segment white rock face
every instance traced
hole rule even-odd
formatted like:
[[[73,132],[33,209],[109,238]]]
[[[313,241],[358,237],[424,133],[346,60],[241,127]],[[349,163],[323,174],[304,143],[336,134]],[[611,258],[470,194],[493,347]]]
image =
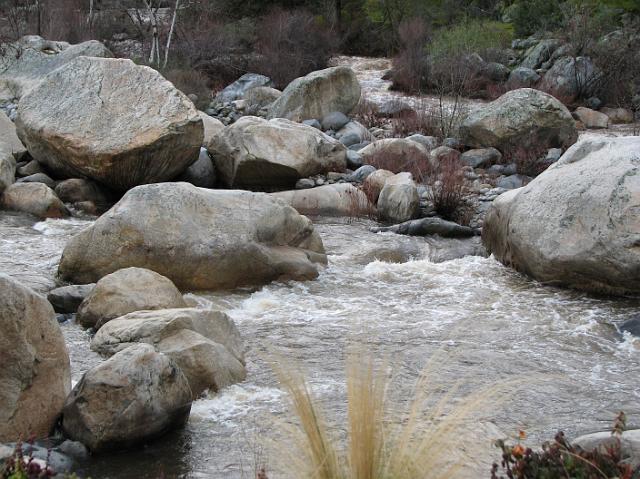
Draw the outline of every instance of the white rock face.
[[[327,262],[322,242],[309,219],[298,214],[293,208],[263,193],[233,190],[207,190],[184,183],[164,183],[140,186],[131,190],[113,207],[88,228],[71,239],[65,247],[59,268],[60,278],[75,283],[91,283],[119,269],[134,266],[152,270],[168,278],[181,290],[209,290],[233,288],[243,285],[257,285],[284,278],[297,280],[314,279],[318,274],[318,264]]]
[[[298,179],[321,173],[344,170],[346,166],[346,148],[336,140],[312,127],[283,119],[266,120],[256,117],[246,116],[224,129],[223,133],[210,142],[209,148],[220,176],[227,186],[261,190],[292,188]]]
[[[129,60],[80,57],[65,64],[45,77],[22,98],[19,104],[16,124],[18,135],[34,158],[61,177],[86,176],[117,190],[126,190],[137,185],[171,180],[197,160],[203,138],[202,120],[192,102],[156,71],[148,67],[139,66]]]
[[[489,252],[502,262],[540,281],[593,292],[616,294],[635,294],[640,292],[640,179],[640,137],[585,140],[571,147],[560,160],[526,186],[506,193],[497,198],[487,213],[483,229],[483,241]]]
[[[360,100],[361,89],[355,73],[351,68],[342,66],[329,68],[310,73],[291,82],[285,89],[282,94],[271,106],[268,113],[268,118],[286,118],[298,122],[309,119],[321,119],[331,112],[341,112],[345,114],[350,113]]]
[[[71,389],[70,363],[63,336],[55,316],[54,310],[47,300],[8,276],[0,273],[0,385],[0,441],[7,442],[22,439],[32,434],[39,438],[48,436],[61,412],[66,397]]]

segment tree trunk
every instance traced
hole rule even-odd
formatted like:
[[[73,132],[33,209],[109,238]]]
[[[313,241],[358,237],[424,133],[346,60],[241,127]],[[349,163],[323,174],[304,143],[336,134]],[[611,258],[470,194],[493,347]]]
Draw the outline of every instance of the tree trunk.
[[[166,68],[168,62],[169,52],[172,36],[174,31],[179,4],[180,0],[176,0],[175,6],[173,14],[172,21],[168,35],[167,42],[165,50],[165,56],[164,61],[163,68]]]

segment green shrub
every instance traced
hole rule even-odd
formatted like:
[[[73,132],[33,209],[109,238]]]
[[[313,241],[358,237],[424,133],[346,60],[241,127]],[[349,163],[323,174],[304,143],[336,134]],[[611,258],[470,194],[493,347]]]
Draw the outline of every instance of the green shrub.
[[[467,20],[455,26],[438,30],[434,35],[429,49],[432,57],[436,59],[441,58],[445,59],[473,53],[477,53],[484,58],[490,56],[494,51],[509,48],[513,35],[512,27],[508,24],[487,20]]]
[[[528,36],[540,31],[547,31],[554,30],[560,27],[563,19],[561,5],[557,0],[518,0],[507,9],[507,16],[512,23],[517,36],[522,37]]]

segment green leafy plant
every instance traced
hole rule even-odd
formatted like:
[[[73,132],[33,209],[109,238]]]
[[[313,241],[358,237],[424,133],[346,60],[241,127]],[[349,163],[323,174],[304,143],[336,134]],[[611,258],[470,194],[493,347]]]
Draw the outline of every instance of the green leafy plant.
[[[560,479],[632,479],[634,472],[630,465],[622,461],[621,448],[621,436],[626,426],[626,418],[624,413],[620,412],[616,418],[612,432],[614,439],[613,443],[603,448],[597,448],[592,451],[587,451],[569,442],[562,432],[558,432],[553,441],[544,444],[541,451],[534,451],[530,448],[526,448],[519,442],[512,446],[501,440],[496,442],[496,446],[502,451],[502,458],[500,466],[495,462],[491,472],[491,479]],[[524,439],[524,433],[521,432],[520,439]],[[502,474],[498,473],[501,466]]]

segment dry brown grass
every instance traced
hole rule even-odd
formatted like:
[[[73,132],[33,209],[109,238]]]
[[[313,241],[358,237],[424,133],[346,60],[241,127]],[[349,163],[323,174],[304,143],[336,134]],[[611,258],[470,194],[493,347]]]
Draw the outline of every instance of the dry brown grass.
[[[405,411],[396,407],[404,401],[393,397],[387,361],[377,362],[371,354],[357,352],[350,355],[346,368],[348,424],[346,441],[340,441],[336,432],[328,422],[319,403],[312,393],[304,376],[298,372],[275,367],[281,384],[287,393],[296,422],[285,429],[286,441],[279,449],[287,477],[327,479],[449,479],[455,477],[467,466],[467,462],[487,451],[488,443],[472,439],[472,429],[478,425],[473,421],[477,414],[498,404],[517,383],[505,383],[476,390],[457,402],[462,383],[450,388],[443,394],[435,394],[443,388],[433,373],[443,366],[443,355],[439,352],[432,357],[416,383],[413,398]]]

